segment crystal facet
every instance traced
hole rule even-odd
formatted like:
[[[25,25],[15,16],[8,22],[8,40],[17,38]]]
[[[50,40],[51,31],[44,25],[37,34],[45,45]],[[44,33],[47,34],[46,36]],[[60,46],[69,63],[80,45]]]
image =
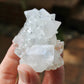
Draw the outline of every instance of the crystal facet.
[[[55,21],[55,14],[50,14],[44,9],[39,9],[41,10],[36,9],[32,9],[32,10],[25,11],[24,13],[26,17],[26,21],[23,27],[19,33],[15,37],[13,40],[13,43],[17,44],[15,51],[15,54],[21,58],[20,61],[21,64],[27,64],[31,66],[36,72],[43,72],[45,70],[52,70],[56,69],[64,64],[64,62],[61,56],[61,55],[63,51],[64,42],[62,42],[56,38],[57,30],[61,24],[61,22],[57,21]]]

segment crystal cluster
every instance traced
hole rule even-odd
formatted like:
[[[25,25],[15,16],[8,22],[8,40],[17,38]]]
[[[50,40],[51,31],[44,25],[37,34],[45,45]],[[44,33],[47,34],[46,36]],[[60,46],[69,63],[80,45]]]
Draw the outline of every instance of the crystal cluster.
[[[20,61],[21,64],[27,64],[31,66],[36,72],[43,72],[45,70],[53,70],[58,68],[64,64],[64,62],[61,56],[61,55],[63,51],[64,42],[60,42],[60,40],[57,40],[56,36],[57,32],[57,30],[61,24],[61,22],[57,21],[55,21],[55,14],[50,14],[44,9],[39,9],[41,10],[36,9],[32,9],[32,10],[25,11],[24,13],[26,17],[26,21],[23,27],[19,33],[18,33],[13,40],[13,44],[14,43],[17,45],[15,50],[15,54],[21,58]]]

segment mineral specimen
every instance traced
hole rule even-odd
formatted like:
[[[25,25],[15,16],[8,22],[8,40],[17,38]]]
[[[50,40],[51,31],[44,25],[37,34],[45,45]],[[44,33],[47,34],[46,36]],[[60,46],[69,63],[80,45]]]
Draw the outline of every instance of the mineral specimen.
[[[53,70],[58,68],[64,64],[64,62],[61,56],[61,55],[63,51],[64,42],[62,42],[56,38],[57,30],[61,24],[61,22],[57,21],[55,21],[55,14],[50,14],[44,9],[39,9],[41,10],[36,9],[32,9],[32,10],[25,11],[24,13],[26,17],[26,21],[23,27],[19,33],[18,34],[13,40],[13,43],[17,44],[15,51],[15,54],[21,58],[20,61],[21,64],[27,64],[31,66],[36,72],[43,72],[45,70]]]

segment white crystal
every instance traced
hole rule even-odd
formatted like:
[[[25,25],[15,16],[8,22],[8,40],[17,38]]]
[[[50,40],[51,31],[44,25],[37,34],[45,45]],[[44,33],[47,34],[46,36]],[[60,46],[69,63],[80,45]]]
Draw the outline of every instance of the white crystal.
[[[31,9],[33,10],[25,11],[24,13],[26,17],[26,21],[23,27],[19,33],[18,34],[13,40],[13,43],[17,44],[15,51],[15,54],[21,58],[20,61],[21,64],[27,64],[31,66],[36,72],[43,72],[45,70],[52,70],[56,69],[64,64],[64,62],[61,56],[62,52],[63,52],[63,48],[64,44],[62,41],[61,43],[59,39],[58,41],[56,37],[57,31],[57,30],[59,27],[61,23],[62,22],[56,21],[55,20],[55,14],[50,14],[44,9],[39,9],[41,10],[35,9]]]
[[[38,72],[41,72],[47,69],[48,65],[51,65],[53,63],[54,57],[54,46],[52,45],[35,45],[31,47],[27,49],[26,48],[25,55],[27,56],[23,56],[20,61],[20,62],[25,64],[28,63],[28,65],[33,66],[34,70]],[[38,57],[38,61],[37,59]],[[32,53],[32,51],[33,51],[33,52]],[[26,61],[23,61],[24,60]],[[36,60],[37,60],[37,61],[36,62]],[[38,67],[37,68],[37,66],[38,66]]]

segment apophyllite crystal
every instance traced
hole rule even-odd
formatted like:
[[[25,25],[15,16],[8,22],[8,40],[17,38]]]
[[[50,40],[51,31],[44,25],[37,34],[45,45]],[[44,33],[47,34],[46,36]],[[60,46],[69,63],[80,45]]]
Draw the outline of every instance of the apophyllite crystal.
[[[58,68],[64,64],[64,62],[61,56],[61,55],[63,51],[64,42],[62,42],[56,38],[57,30],[61,24],[61,22],[55,20],[55,14],[50,14],[44,9],[39,9],[41,10],[36,9],[32,9],[32,10],[25,11],[24,13],[26,17],[26,21],[22,29],[21,30],[18,34],[13,40],[13,43],[17,44],[15,51],[15,54],[21,58],[20,61],[21,64],[27,64],[31,66],[36,72],[43,72],[45,70],[53,70]]]

